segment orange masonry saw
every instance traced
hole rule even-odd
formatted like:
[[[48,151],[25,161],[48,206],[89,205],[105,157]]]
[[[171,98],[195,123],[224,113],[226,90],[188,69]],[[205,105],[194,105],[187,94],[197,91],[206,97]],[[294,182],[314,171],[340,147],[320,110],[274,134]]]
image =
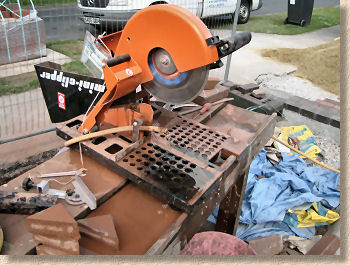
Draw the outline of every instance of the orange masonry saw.
[[[190,11],[179,6],[166,4],[150,6],[141,10],[131,17],[123,30],[97,39],[100,44],[113,56],[104,62],[103,71],[106,90],[96,103],[86,115],[78,130],[81,133],[85,134],[101,129],[101,124],[108,124],[112,127],[132,126],[136,120],[141,120],[142,125],[152,125],[153,111],[149,101],[149,94],[166,103],[177,104],[189,102],[198,96],[206,84],[208,77],[209,70],[221,67],[223,64],[220,59],[230,54],[250,42],[251,38],[250,32],[242,32],[221,41],[218,36],[213,36],[204,23]],[[116,100],[135,92],[139,85],[141,85],[141,92],[137,93],[134,104],[115,105]]]
[[[161,107],[159,102],[150,102],[150,94],[160,101],[171,104],[182,104],[190,101],[197,97],[207,83],[209,70],[223,65],[220,59],[248,43],[251,38],[250,32],[242,32],[230,38],[221,40],[217,36],[213,36],[203,22],[190,11],[176,5],[153,5],[136,13],[128,22],[123,30],[97,39],[95,44],[105,49],[112,56],[105,60],[103,70],[104,80],[78,75],[61,71],[53,64],[46,66],[37,66],[37,71],[42,89],[49,111],[51,120],[56,119],[56,133],[66,140],[65,145],[77,149],[80,142],[79,149],[124,177],[149,191],[177,208],[189,213],[203,203],[202,198],[211,193],[211,187],[228,175],[238,155],[235,140],[230,135],[214,130],[194,119],[189,119],[176,112]],[[45,82],[50,85],[42,87]]]

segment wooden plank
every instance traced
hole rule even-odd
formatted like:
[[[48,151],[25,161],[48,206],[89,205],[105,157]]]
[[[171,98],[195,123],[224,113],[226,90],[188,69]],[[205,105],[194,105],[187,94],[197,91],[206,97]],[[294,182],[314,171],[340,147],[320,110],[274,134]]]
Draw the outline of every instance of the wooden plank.
[[[243,184],[246,183],[246,179],[247,173],[239,177],[237,182],[233,185],[224,199],[221,203],[218,214],[215,230],[224,233],[233,234],[234,231],[236,218],[239,217],[240,213],[239,209],[240,207],[239,202],[240,204],[240,198]],[[238,214],[239,211],[239,216]]]
[[[101,204],[109,198],[116,192],[125,185],[126,179],[115,173],[96,161],[86,156],[83,156],[84,167],[88,169],[87,175],[81,178],[95,196],[97,200],[97,205]],[[11,181],[5,185],[0,186],[0,190],[11,191],[23,191],[21,187],[22,182],[25,177],[32,177],[34,182],[37,183],[42,179],[35,178],[40,174],[75,170],[82,167],[79,153],[70,149],[49,160]],[[27,215],[0,215],[0,226],[7,231],[8,236],[4,235],[4,239],[7,244],[14,247],[6,248],[2,254],[11,255],[23,255],[32,251],[36,244],[32,241],[28,242],[28,238],[32,238],[30,233],[26,232],[25,219]],[[75,206],[70,205],[61,199],[56,202],[61,202],[75,219],[85,217],[90,211],[86,204]],[[65,190],[74,186],[70,183],[67,185],[62,185],[50,180],[50,188]],[[71,177],[57,177],[49,179],[55,179],[63,183],[69,181]],[[17,226],[11,225],[11,216],[17,221],[22,225]],[[8,222],[3,224],[3,217],[9,218]],[[14,233],[21,233],[22,236],[10,236]],[[34,192],[32,190],[28,192]]]

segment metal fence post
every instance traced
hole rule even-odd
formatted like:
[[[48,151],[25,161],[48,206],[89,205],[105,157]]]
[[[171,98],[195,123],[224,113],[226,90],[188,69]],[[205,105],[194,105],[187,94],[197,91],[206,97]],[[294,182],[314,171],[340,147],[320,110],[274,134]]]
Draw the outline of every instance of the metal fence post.
[[[232,37],[236,32],[237,25],[238,19],[238,14],[240,9],[241,1],[242,0],[237,0],[236,7],[236,9],[234,17],[233,25],[231,35]],[[227,81],[230,69],[231,60],[232,54],[230,54],[227,59],[225,73],[224,77],[224,81]]]

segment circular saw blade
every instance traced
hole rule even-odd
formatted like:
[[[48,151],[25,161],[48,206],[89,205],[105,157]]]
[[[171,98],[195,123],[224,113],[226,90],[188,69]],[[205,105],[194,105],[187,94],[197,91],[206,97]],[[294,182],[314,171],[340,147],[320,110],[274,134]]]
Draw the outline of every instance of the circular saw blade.
[[[160,68],[156,66],[160,63],[154,59],[159,57],[156,52],[149,56],[149,66],[154,78],[150,81],[141,85],[146,89],[151,95],[164,102],[174,104],[186,103],[189,102],[198,96],[203,89],[206,83],[208,78],[209,68],[205,66],[184,72],[169,75],[162,73]],[[161,52],[164,56],[164,50],[159,49],[158,55]]]

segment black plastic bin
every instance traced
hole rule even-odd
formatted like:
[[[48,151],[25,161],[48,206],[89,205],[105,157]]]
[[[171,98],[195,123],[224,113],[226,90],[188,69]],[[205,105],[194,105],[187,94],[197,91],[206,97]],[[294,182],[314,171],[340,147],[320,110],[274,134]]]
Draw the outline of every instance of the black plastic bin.
[[[288,0],[288,15],[284,22],[284,24],[290,23],[291,24],[296,24],[302,26],[306,26],[310,24],[311,20],[314,2],[314,0]]]

